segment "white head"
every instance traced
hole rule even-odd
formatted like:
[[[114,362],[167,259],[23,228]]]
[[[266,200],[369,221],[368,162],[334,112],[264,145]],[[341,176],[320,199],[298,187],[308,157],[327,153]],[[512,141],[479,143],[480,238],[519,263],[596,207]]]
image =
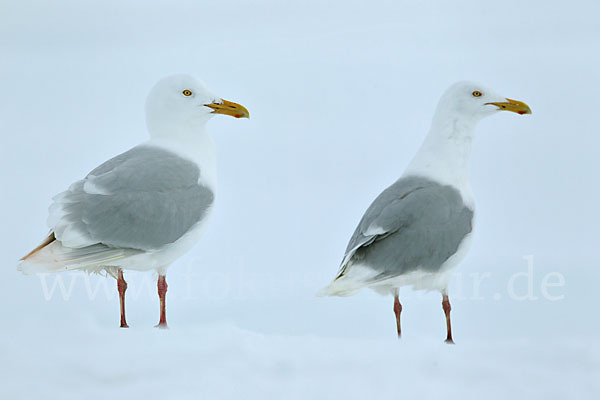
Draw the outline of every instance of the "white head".
[[[249,113],[247,109],[240,105],[223,99],[213,94],[200,82],[190,75],[184,74],[179,74],[162,78],[151,90],[146,101],[146,123],[151,136],[161,136],[173,131],[202,129],[208,120],[215,114],[222,114],[232,116],[236,118],[249,118]]]
[[[530,108],[523,102],[507,98],[496,93],[492,90],[482,85],[476,83],[463,81],[456,83],[446,90],[439,101],[436,112],[436,117],[457,119],[466,122],[470,121],[475,123],[485,117],[494,114],[499,111],[509,111],[521,114],[531,114]]]
[[[432,177],[438,181],[453,185],[462,189],[462,195],[467,197],[468,202],[472,202],[468,180],[468,162],[475,125],[483,118],[501,111],[509,111],[521,114],[530,114],[532,110],[524,103],[501,96],[485,86],[470,82],[458,82],[451,86],[442,96],[438,104],[429,134],[418,152],[407,169],[404,175],[416,175]]]

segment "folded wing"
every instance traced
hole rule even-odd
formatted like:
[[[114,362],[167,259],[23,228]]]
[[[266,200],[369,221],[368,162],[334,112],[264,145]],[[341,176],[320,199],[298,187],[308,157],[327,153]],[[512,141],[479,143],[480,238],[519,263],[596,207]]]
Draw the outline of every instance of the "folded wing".
[[[459,191],[453,187],[435,182],[425,178],[412,176],[402,178],[389,187],[379,195],[364,214],[349,243],[337,279],[347,275],[354,265],[360,265],[371,270],[368,280],[374,282],[417,270],[432,272],[438,271],[447,259],[455,253],[463,240],[472,230],[473,211],[465,205]]]
[[[156,250],[177,240],[204,218],[214,199],[213,191],[201,183],[200,169],[196,164],[169,151],[156,147],[140,145],[106,162],[95,169],[82,180],[76,182],[66,191],[56,196],[50,210],[48,223],[55,236],[65,247],[78,248],[99,244],[114,248],[123,248],[147,251]]]

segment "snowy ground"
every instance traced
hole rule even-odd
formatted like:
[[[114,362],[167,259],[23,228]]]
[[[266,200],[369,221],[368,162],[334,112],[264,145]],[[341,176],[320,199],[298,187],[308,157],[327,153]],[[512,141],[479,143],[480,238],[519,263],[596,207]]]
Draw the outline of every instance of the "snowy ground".
[[[0,286],[0,399],[155,399],[363,399],[424,398],[447,399],[600,399],[600,321],[596,299],[599,276],[600,205],[597,114],[600,107],[600,3],[593,1],[387,1],[162,1],[0,1],[0,183],[0,264],[4,268]],[[153,330],[159,314],[153,273],[126,273],[129,330],[118,330],[118,302],[114,280],[79,274],[27,277],[16,272],[16,260],[36,245],[46,233],[45,220],[50,198],[100,163],[145,139],[143,105],[147,92],[159,77],[176,72],[189,72],[201,78],[218,95],[248,107],[251,120],[216,118],[208,124],[218,144],[219,185],[215,215],[202,242],[168,271],[168,331]],[[425,135],[437,100],[446,87],[462,78],[479,81],[532,107],[532,116],[499,114],[481,123],[473,148],[472,181],[478,208],[476,237],[471,251],[450,288],[456,346],[443,345],[444,323],[439,294],[402,291],[404,339],[395,340],[391,300],[366,291],[350,298],[317,298],[313,295],[333,277],[350,234],[370,201],[399,176]]]
[[[4,382],[0,390],[2,399],[46,399],[51,393],[60,393],[60,399],[154,398],[191,399],[322,399],[409,398],[430,399],[451,398],[518,399],[593,399],[600,389],[599,370],[600,342],[585,344],[577,341],[515,340],[486,341],[450,346],[435,340],[352,340],[344,337],[325,338],[312,335],[294,336],[268,335],[247,331],[225,323],[189,327],[184,330],[157,331],[150,328],[123,330],[94,326],[71,328],[53,328],[45,331],[44,336],[24,345],[22,338],[10,338],[2,345],[11,348],[1,367]],[[69,343],[67,349],[61,343]]]

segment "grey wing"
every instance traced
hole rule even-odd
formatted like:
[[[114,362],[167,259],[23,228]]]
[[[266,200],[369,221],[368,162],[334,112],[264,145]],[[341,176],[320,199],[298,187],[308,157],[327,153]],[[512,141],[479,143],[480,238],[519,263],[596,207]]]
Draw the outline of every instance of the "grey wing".
[[[472,231],[473,210],[465,205],[459,192],[455,188],[420,177],[406,177],[397,181],[378,196],[365,213],[354,233],[347,247],[339,277],[353,264],[358,263],[368,266],[379,273],[375,279],[400,275],[414,270],[437,271],[450,256],[455,253],[463,239]]]
[[[164,149],[142,145],[134,148],[106,162],[91,172],[84,179],[73,184],[68,190],[55,197],[51,207],[48,223],[56,236],[65,246],[77,248],[100,244],[115,248],[128,248],[140,250],[156,250],[177,240],[205,217],[214,200],[213,191],[200,183],[200,170],[196,164]]]

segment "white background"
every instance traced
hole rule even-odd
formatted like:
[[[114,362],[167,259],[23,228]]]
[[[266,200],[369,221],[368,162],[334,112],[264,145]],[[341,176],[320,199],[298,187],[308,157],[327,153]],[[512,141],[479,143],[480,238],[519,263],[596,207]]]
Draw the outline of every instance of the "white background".
[[[422,398],[464,397],[472,390],[488,398],[596,398],[599,392],[600,327],[597,289],[600,192],[598,188],[600,7],[596,1],[308,1],[296,2],[256,1],[57,1],[0,1],[0,11],[1,247],[0,398],[104,398],[122,395],[138,398],[378,398],[411,394]],[[216,212],[201,243],[169,269],[168,318],[171,329],[163,333],[151,328],[159,317],[153,273],[126,273],[129,330],[118,330],[118,301],[115,280],[81,274],[23,276],[15,270],[18,258],[37,245],[47,232],[45,221],[51,197],[107,159],[146,139],[143,106],[147,92],[160,77],[184,71],[199,77],[215,94],[247,106],[251,120],[216,117],[208,125],[218,144],[219,183]],[[500,113],[479,124],[471,162],[471,175],[478,208],[476,240],[450,288],[456,346],[441,346],[445,328],[439,294],[402,291],[404,340],[395,340],[392,299],[367,291],[350,298],[316,298],[314,294],[334,277],[348,240],[363,212],[381,190],[398,178],[423,139],[440,94],[456,80],[475,80],[532,106],[532,116]],[[564,285],[541,289],[546,281]]]

